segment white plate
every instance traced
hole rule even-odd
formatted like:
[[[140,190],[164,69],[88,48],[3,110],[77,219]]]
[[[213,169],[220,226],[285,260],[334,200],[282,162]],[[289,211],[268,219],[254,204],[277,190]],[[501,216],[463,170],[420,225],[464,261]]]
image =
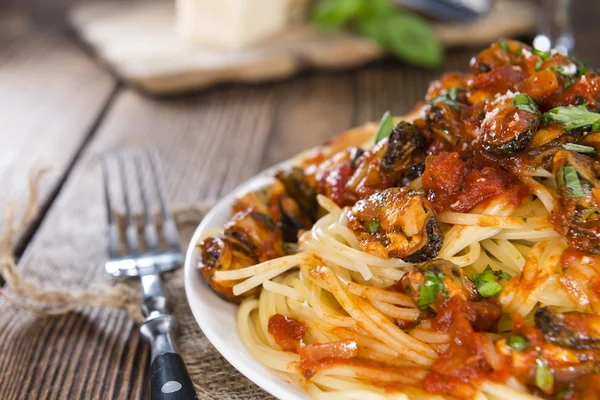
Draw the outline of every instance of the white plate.
[[[237,306],[229,303],[218,297],[207,285],[200,276],[196,268],[199,260],[199,253],[196,248],[197,242],[211,230],[215,228],[221,229],[231,217],[231,207],[235,199],[246,192],[260,188],[268,182],[268,172],[264,172],[246,182],[216,204],[203,220],[196,230],[186,254],[184,275],[186,295],[191,309],[198,324],[206,336],[214,346],[229,363],[254,383],[272,395],[280,399],[291,400],[306,400],[311,399],[305,392],[296,386],[285,381],[275,373],[255,360],[245,348],[239,336],[236,320]]]

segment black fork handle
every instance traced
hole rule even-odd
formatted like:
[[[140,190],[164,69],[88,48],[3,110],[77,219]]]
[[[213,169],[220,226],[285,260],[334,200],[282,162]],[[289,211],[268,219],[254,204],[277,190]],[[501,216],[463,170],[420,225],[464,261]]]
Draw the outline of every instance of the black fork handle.
[[[175,326],[175,319],[171,315],[165,314],[157,314],[149,316],[140,328],[140,331],[151,347],[151,376],[150,380],[151,400],[192,400],[197,398],[193,384],[185,366],[183,359],[177,350],[172,337]]]
[[[151,376],[150,380],[151,396],[151,400],[190,400],[197,399],[193,385],[181,356],[176,353],[165,353],[156,357],[151,365]]]

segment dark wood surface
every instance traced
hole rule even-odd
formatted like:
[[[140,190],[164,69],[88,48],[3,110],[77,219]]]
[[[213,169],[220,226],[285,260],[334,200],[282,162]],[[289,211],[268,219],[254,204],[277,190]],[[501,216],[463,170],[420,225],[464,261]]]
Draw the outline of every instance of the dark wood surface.
[[[312,72],[287,81],[256,86],[222,86],[188,97],[166,99],[148,98],[116,83],[71,36],[64,23],[64,11],[72,1],[62,0],[51,8],[48,1],[12,1],[0,4],[0,159],[1,203],[10,200],[22,204],[27,194],[27,173],[32,166],[53,164],[54,170],[43,182],[43,197],[46,213],[18,243],[23,252],[18,268],[37,279],[77,290],[108,282],[102,267],[105,255],[104,221],[97,153],[126,145],[155,145],[167,176],[169,198],[178,203],[213,201],[264,168],[322,142],[343,129],[380,117],[386,109],[401,115],[423,96],[429,82],[441,71],[425,71],[393,62],[382,62],[353,71],[333,73]],[[91,307],[57,318],[41,318],[17,309],[0,298],[0,399],[135,399],[147,397],[144,380],[148,350],[140,340],[137,328],[123,312]],[[596,38],[600,32],[595,16],[582,1],[576,3],[577,54],[595,67],[600,66],[600,54],[596,49]],[[446,69],[466,70],[473,48],[449,53]]]

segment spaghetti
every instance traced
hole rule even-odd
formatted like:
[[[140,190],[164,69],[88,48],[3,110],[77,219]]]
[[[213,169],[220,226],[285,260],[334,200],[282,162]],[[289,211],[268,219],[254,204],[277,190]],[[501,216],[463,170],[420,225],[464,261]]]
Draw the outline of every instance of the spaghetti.
[[[239,304],[238,319],[239,334],[249,352],[262,363],[303,388],[315,399],[532,399],[537,397],[557,399],[598,399],[600,357],[600,187],[596,140],[600,114],[594,113],[600,94],[600,78],[575,61],[559,54],[534,52],[519,42],[499,41],[472,59],[472,74],[448,74],[430,85],[425,104],[418,107],[412,120],[398,123],[392,131],[353,136],[380,140],[373,144],[327,150],[303,159],[297,167],[278,173],[269,187],[242,197],[235,203],[233,219],[219,236],[205,238],[199,245],[202,255],[201,273],[218,294]]]

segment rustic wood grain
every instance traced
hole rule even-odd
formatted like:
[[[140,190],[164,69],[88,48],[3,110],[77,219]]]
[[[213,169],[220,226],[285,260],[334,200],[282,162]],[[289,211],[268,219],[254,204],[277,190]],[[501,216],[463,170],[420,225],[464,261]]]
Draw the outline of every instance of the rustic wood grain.
[[[51,200],[79,150],[93,131],[95,122],[115,89],[115,81],[78,47],[59,32],[34,26],[27,13],[5,9],[0,15],[0,133],[2,152],[0,159],[0,180],[3,188],[0,194],[0,205],[10,200],[22,204],[28,196],[28,175],[31,168],[53,167],[41,187],[43,207]],[[4,226],[4,212],[0,216],[0,232]]]
[[[305,25],[293,28],[256,45],[239,49],[220,49],[186,40],[176,29],[175,6],[172,0],[150,0],[131,2],[101,0],[101,1],[82,3],[72,9],[69,20],[83,40],[124,80],[150,93],[157,94],[172,94],[192,91],[221,82],[252,82],[271,81],[291,76],[304,69],[337,69],[355,67],[385,56],[380,46],[367,39],[348,34],[325,34]],[[535,8],[533,4],[516,1],[497,0],[490,11],[483,17],[469,24],[433,23],[433,28],[443,44],[447,47],[485,44],[499,37],[530,33],[535,29]]]
[[[248,178],[260,168],[262,150],[271,131],[275,101],[273,87],[249,87],[224,89],[191,98],[165,101],[144,98],[132,91],[126,91],[121,94],[64,187],[36,236],[36,240],[27,249],[20,262],[21,271],[44,282],[76,289],[109,282],[102,267],[105,255],[104,217],[100,179],[96,154],[112,148],[133,145],[153,145],[157,147],[166,172],[170,198],[179,202],[195,202],[218,197],[240,181]],[[0,371],[9,371],[0,375],[0,398],[71,398],[94,399],[117,398],[142,398],[145,389],[144,380],[148,349],[141,344],[137,330],[123,313],[109,310],[85,309],[80,313],[52,319],[39,320],[28,313],[17,311],[2,300],[0,306],[0,326],[7,326],[0,334]]]
[[[159,100],[145,98],[128,89],[120,93],[69,176],[20,262],[21,270],[45,283],[81,289],[110,283],[102,268],[105,242],[100,180],[96,153],[124,145],[152,145],[157,147],[167,176],[169,197],[175,202],[185,203],[214,200],[261,169],[310,146],[323,142],[337,131],[365,121],[378,119],[385,110],[403,114],[423,95],[429,81],[441,71],[424,71],[393,63],[379,63],[357,71],[338,74],[311,74],[280,83],[250,87],[225,87],[178,99]],[[124,313],[90,307],[58,318],[39,318],[14,308],[1,299],[0,307],[0,399],[138,399],[147,397],[145,379],[148,360],[148,347],[141,342],[137,329]],[[1,109],[0,120],[22,138],[14,138],[2,131],[2,138],[20,144],[19,153],[34,145],[32,153],[77,147],[82,141],[81,131],[91,133],[95,113],[88,110],[110,91],[101,87],[103,81],[113,82],[70,43],[51,37],[3,35],[0,29],[0,71],[9,73],[10,80],[0,74]],[[595,66],[600,65],[600,57],[595,51],[595,40],[599,31],[591,12],[577,2],[577,54]],[[16,177],[21,164],[6,159],[2,153],[0,177],[13,196],[18,179],[4,171],[10,168]],[[466,70],[473,49],[452,53],[445,68]],[[175,308],[183,321],[193,318],[181,301]],[[18,21],[11,26],[18,31],[28,25]],[[43,89],[46,99],[33,92],[33,86]],[[181,332],[185,335],[199,334],[197,329]],[[68,164],[68,159],[54,159],[64,166]],[[198,361],[194,355],[186,360],[192,364]],[[35,136],[43,128],[45,135]],[[69,134],[55,136],[64,130]]]

